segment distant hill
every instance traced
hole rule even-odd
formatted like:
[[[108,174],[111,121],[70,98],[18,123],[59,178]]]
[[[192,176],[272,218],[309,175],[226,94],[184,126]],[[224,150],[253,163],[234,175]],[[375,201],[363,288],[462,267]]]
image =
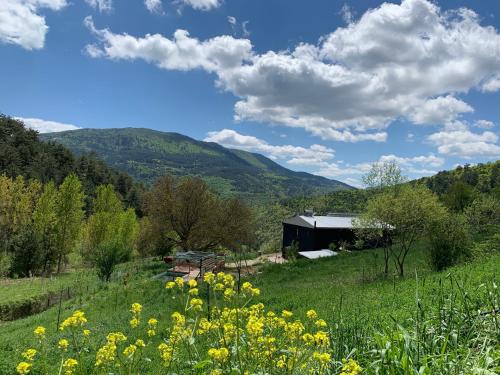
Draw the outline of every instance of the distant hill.
[[[169,133],[139,128],[121,128],[117,129],[85,129],[40,135],[43,139],[59,142],[78,154],[94,152],[110,165],[129,174],[138,180],[149,184],[167,172],[177,176],[193,175],[201,177],[216,191],[224,195],[238,195],[253,199],[285,198],[291,196],[321,194],[339,190],[354,189],[350,186],[338,181],[302,172],[294,172],[261,155],[244,151],[225,148],[217,143],[199,141],[177,133]]]
[[[22,176],[27,179],[36,179],[44,183],[54,181],[58,186],[69,173],[75,173],[81,181],[87,198],[86,202],[88,209],[96,187],[101,184],[113,184],[127,206],[134,207],[139,213],[141,208],[140,196],[144,187],[127,174],[109,166],[93,154],[82,153],[77,158],[66,146],[53,142],[44,142],[40,140],[40,135],[35,131],[28,128],[20,121],[0,114],[0,175],[4,175],[14,178],[18,176]]]

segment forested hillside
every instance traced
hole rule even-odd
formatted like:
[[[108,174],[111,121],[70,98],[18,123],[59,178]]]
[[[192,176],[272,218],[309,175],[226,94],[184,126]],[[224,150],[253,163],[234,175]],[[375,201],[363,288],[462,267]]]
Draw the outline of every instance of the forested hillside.
[[[125,203],[129,206],[140,210],[140,193],[143,187],[134,181],[128,174],[110,167],[93,153],[83,153],[77,156],[61,144],[53,142],[42,142],[39,138],[39,134],[35,131],[27,128],[19,121],[6,116],[0,115],[0,175],[5,175],[14,178],[21,176],[27,179],[35,179],[43,183],[52,181],[57,185],[61,184],[65,177],[72,173],[76,174],[81,181],[86,197],[92,197],[97,186],[103,184],[113,184]],[[87,206],[91,200],[87,200]]]
[[[59,142],[78,154],[94,152],[111,166],[126,172],[140,181],[151,183],[164,174],[168,173],[178,176],[200,176],[215,191],[225,196],[234,196],[267,201],[295,196],[306,196],[353,188],[341,182],[302,172],[295,172],[287,169],[259,154],[225,148],[215,143],[198,141],[178,133],[166,133],[147,129],[125,128],[123,129],[86,129],[41,135],[43,139]]]

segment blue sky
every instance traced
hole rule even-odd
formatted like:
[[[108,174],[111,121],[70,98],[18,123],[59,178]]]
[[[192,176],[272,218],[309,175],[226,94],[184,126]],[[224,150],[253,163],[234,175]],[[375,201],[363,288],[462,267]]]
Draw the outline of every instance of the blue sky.
[[[458,164],[483,162],[499,159],[500,39],[500,3],[489,1],[446,1],[408,0],[385,3],[377,1],[176,0],[9,0],[0,7],[0,81],[4,89],[0,91],[0,112],[23,119],[29,125],[45,131],[78,127],[142,127],[175,132],[266,155],[288,168],[311,172],[357,185],[371,163],[386,160],[398,161],[407,175],[413,178],[452,168]]]

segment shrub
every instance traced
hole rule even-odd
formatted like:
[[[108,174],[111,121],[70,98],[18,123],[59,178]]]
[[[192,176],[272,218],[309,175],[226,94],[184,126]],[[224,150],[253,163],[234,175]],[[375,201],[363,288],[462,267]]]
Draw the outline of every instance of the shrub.
[[[427,230],[429,243],[428,250],[428,260],[431,266],[436,270],[442,270],[455,264],[460,260],[465,258],[470,255],[470,242],[468,225],[466,220],[463,215],[448,213],[441,218],[437,218],[430,223]]]
[[[99,278],[104,281],[109,281],[112,274],[116,266],[117,265],[130,259],[130,250],[124,247],[121,242],[115,241],[111,241],[99,245],[95,252],[93,262],[97,269],[97,273]]]

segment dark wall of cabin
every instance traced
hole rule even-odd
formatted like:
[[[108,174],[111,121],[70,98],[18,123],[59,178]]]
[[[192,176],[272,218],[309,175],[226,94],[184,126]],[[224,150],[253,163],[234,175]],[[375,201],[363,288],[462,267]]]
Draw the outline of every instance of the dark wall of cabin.
[[[353,231],[349,229],[327,228],[329,229],[308,228],[287,224],[283,224],[283,249],[291,246],[293,241],[297,241],[299,245],[299,251],[306,251],[313,250],[328,249],[331,243],[335,243],[337,246],[343,242],[353,245],[355,241],[355,235]]]

